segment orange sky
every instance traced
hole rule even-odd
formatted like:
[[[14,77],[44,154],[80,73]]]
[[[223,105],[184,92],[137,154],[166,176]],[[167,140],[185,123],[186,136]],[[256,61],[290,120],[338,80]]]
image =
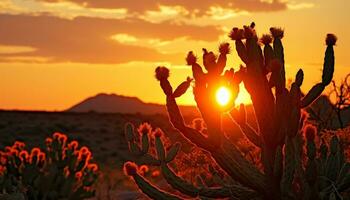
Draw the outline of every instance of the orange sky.
[[[0,109],[51,110],[63,110],[84,99],[101,92],[135,96],[146,102],[165,103],[165,98],[154,76],[154,68],[158,65],[168,66],[171,70],[170,80],[175,86],[191,74],[190,68],[185,65],[184,58],[190,49],[200,55],[202,46],[216,51],[219,42],[228,41],[227,34],[233,26],[241,26],[256,21],[258,34],[266,33],[271,25],[285,27],[286,36],[283,40],[285,48],[287,78],[292,78],[300,66],[304,69],[305,81],[302,89],[307,90],[320,80],[325,47],[324,38],[327,33],[334,32],[340,40],[335,48],[336,62],[335,78],[339,79],[350,71],[347,57],[350,51],[349,0],[220,0],[216,1],[204,0],[200,2],[193,0],[146,0],[142,1],[128,0],[0,0]],[[234,51],[229,57],[228,66],[237,68],[241,62]],[[194,104],[191,93],[189,92],[178,100],[183,104]],[[247,93],[241,92],[240,101],[247,102],[248,98]]]

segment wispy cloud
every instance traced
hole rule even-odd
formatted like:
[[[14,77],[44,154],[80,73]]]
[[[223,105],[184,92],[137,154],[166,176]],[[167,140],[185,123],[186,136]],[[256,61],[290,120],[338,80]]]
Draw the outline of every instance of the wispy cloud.
[[[316,5],[312,3],[301,2],[303,3],[290,2],[292,3],[288,3],[287,5],[288,9],[293,10],[298,10],[312,8]]]
[[[35,48],[28,46],[22,46],[6,45],[0,45],[0,55],[3,54],[12,54],[27,53],[36,51],[36,48]]]
[[[112,19],[120,19],[124,18],[128,16],[128,10],[125,8],[95,8],[87,7],[83,4],[79,4],[74,2],[67,1],[49,2],[42,2],[35,0],[3,0],[0,3],[0,13],[13,14],[26,14],[37,15],[44,14],[61,17],[61,18],[72,19],[76,17],[84,16],[89,17],[94,17]]]

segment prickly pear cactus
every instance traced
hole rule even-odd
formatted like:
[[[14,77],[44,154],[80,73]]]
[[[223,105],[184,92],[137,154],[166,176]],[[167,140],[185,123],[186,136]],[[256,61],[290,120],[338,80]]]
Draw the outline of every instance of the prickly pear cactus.
[[[91,162],[91,151],[86,147],[80,147],[77,141],[68,142],[66,135],[59,133],[54,133],[53,136],[46,139],[46,149],[34,148],[28,151],[26,147],[25,143],[16,141],[12,146],[6,147],[4,151],[0,151],[0,192],[12,198],[20,194],[27,199],[86,199],[94,196],[94,185],[98,177],[98,165]]]
[[[186,139],[199,148],[206,151],[231,181],[229,182],[221,181],[220,185],[212,187],[205,184],[205,177],[196,177],[195,181],[187,181],[182,177],[171,167],[171,163],[180,151],[180,144],[176,143],[168,150],[164,149],[162,131],[158,129],[154,131],[155,141],[155,154],[150,147],[150,126],[141,125],[137,131],[142,135],[141,141],[135,138],[136,132],[133,124],[126,124],[125,133],[130,151],[140,158],[136,163],[131,161],[127,162],[124,166],[125,173],[132,178],[143,193],[154,199],[217,198],[240,199],[266,199],[270,200],[289,199],[342,199],[350,186],[350,182],[347,178],[350,174],[349,165],[345,160],[341,143],[336,135],[328,142],[319,143],[323,139],[318,137],[315,128],[307,125],[305,115],[302,110],[318,98],[333,77],[335,60],[333,47],[337,39],[335,35],[329,33],[326,37],[326,49],[323,68],[322,80],[313,86],[304,96],[300,88],[303,82],[304,76],[302,69],[298,71],[290,88],[286,88],[284,48],[282,41],[284,34],[284,29],[272,27],[269,34],[265,34],[259,39],[255,29],[255,23],[241,28],[234,27],[228,36],[234,41],[238,56],[244,64],[236,72],[233,68],[225,70],[227,58],[231,50],[229,43],[220,44],[218,54],[203,48],[203,68],[198,62],[197,57],[193,51],[189,52],[186,58],[186,62],[192,69],[193,80],[189,78],[182,83],[174,90],[168,79],[169,75],[169,69],[163,66],[156,67],[156,77],[166,97],[166,106],[171,123]],[[259,158],[261,167],[245,157],[241,149],[228,138],[222,126],[222,115],[230,115],[233,124],[260,153]],[[191,127],[185,123],[177,104],[176,99],[186,92],[192,81],[194,97],[206,128]],[[152,184],[141,174],[138,165],[141,158],[143,164],[159,167],[165,180],[178,193],[171,193],[163,190]],[[241,104],[238,109],[234,103],[239,91],[239,83],[243,83],[250,95],[252,101],[258,129],[253,128],[247,121],[245,106]],[[215,93],[220,86],[225,86],[231,93],[233,97],[227,105],[219,106],[215,101]],[[216,171],[208,169],[214,177]]]

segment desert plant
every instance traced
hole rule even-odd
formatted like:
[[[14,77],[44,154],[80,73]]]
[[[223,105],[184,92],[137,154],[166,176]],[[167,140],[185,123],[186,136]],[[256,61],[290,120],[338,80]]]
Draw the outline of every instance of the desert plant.
[[[66,135],[59,133],[54,133],[52,137],[46,138],[46,149],[32,148],[29,152],[25,148],[25,143],[17,141],[11,146],[7,146],[4,151],[0,151],[1,160],[0,171],[0,195],[4,195],[8,196],[21,194],[28,199],[84,199],[94,196],[95,192],[93,188],[98,176],[98,165],[91,162],[91,151],[86,147],[80,147],[77,141],[68,142]]]
[[[332,81],[332,85],[333,87],[330,94],[329,95],[331,99],[333,95],[335,100],[333,107],[334,110],[336,114],[340,127],[340,128],[344,128],[346,125],[346,123],[342,117],[341,113],[347,109],[349,109],[350,107],[350,74],[347,74],[344,79],[340,84],[338,87],[335,82],[336,81]]]
[[[145,131],[140,142],[136,140],[133,125],[127,123],[125,132],[130,151],[141,158],[143,164],[159,166],[166,181],[182,195],[174,194],[164,191],[147,181],[138,171],[137,165],[132,162],[128,162],[124,165],[125,173],[131,176],[143,193],[154,199],[181,199],[185,197],[247,199],[334,199],[341,198],[341,193],[347,189],[350,182],[344,178],[340,187],[337,181],[338,177],[350,177],[348,165],[342,157],[342,152],[337,135],[330,141],[330,153],[327,152],[327,147],[324,143],[319,147],[321,153],[317,157],[317,147],[314,142],[315,128],[305,127],[307,139],[306,145],[307,153],[303,154],[303,130],[305,118],[301,111],[315,100],[332,80],[334,69],[334,54],[333,47],[337,41],[334,34],[328,34],[326,38],[327,48],[325,54],[322,78],[321,82],[313,86],[307,94],[303,96],[300,89],[304,75],[301,68],[297,73],[294,81],[288,91],[286,87],[284,52],[282,41],[285,32],[280,28],[270,28],[270,34],[264,34],[259,41],[253,23],[249,26],[244,26],[243,29],[233,28],[229,36],[235,43],[236,51],[245,65],[235,72],[232,68],[223,73],[230,50],[228,43],[221,44],[219,48],[219,57],[203,48],[203,64],[207,72],[204,72],[193,52],[189,52],[186,59],[188,65],[192,66],[194,82],[193,91],[195,100],[207,128],[200,131],[185,124],[175,99],[185,93],[192,79],[187,79],[174,90],[168,80],[169,70],[165,67],[156,67],[156,77],[160,82],[161,87],[166,96],[166,105],[171,123],[186,138],[198,147],[208,152],[215,161],[231,180],[217,187],[207,187],[199,177],[196,183],[186,181],[175,173],[168,164],[173,160],[180,148],[180,144],[176,143],[166,152],[162,140],[160,130],[155,131],[155,139],[156,155],[149,153],[149,131]],[[249,141],[260,149],[260,161],[263,166],[262,170],[245,158],[240,149],[227,138],[221,126],[221,119],[224,114],[229,114],[232,118],[232,123],[239,127]],[[245,108],[242,103],[238,109],[233,106],[239,91],[238,85],[243,82],[251,97],[258,126],[258,131],[247,123]],[[226,106],[219,106],[215,101],[215,91],[222,86],[226,86],[231,92],[233,97]]]

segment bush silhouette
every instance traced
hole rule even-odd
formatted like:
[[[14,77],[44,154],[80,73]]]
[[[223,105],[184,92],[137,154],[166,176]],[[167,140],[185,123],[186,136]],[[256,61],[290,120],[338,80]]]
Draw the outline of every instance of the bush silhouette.
[[[93,188],[98,176],[98,165],[91,162],[91,151],[86,147],[80,147],[77,141],[68,142],[66,135],[59,133],[54,133],[52,137],[47,138],[45,142],[46,149],[34,148],[29,151],[25,149],[25,143],[16,141],[12,146],[7,146],[4,151],[0,151],[0,191],[4,193],[4,199],[6,195],[11,199],[17,196],[21,196],[26,199],[84,199],[94,196],[95,192]]]

